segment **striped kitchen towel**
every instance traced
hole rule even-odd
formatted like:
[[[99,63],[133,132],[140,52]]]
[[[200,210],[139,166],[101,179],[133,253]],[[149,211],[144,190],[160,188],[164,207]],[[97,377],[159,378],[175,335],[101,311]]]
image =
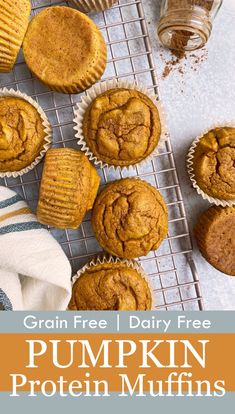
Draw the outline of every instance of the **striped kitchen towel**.
[[[31,211],[27,204],[18,194],[6,187],[0,186],[0,309],[9,310],[61,310],[66,309],[68,303],[71,295],[71,269],[69,261],[58,243],[51,235],[45,227],[38,222],[36,217]]]

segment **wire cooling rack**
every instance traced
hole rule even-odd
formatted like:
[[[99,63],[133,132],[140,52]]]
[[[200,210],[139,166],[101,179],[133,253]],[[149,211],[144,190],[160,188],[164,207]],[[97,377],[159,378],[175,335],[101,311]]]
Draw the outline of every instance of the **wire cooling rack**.
[[[155,301],[155,308],[159,310],[202,310],[202,301],[196,269],[192,256],[192,248],[184,206],[170,141],[168,140],[163,148],[159,149],[159,154],[143,168],[137,167],[127,174],[119,171],[98,170],[101,180],[101,188],[108,182],[128,176],[138,176],[154,185],[160,190],[166,201],[169,213],[169,231],[168,236],[158,250],[139,260],[149,276],[154,291]],[[125,79],[139,81],[155,92],[156,96],[160,99],[158,84],[153,62],[150,42],[141,0],[120,0],[111,9],[101,13],[92,15],[104,35],[108,49],[108,64],[102,80],[114,79]],[[14,69],[10,74],[0,74],[0,87],[5,87],[17,89],[33,97],[45,111],[53,127],[53,142],[55,147],[63,146],[77,148],[77,142],[73,128],[73,108],[80,99],[81,95],[63,95],[51,91],[33,77],[25,63],[21,52]],[[60,243],[71,263],[74,273],[98,253],[102,251],[94,236],[90,222],[90,213],[88,213],[79,229],[62,231],[51,228],[51,233]],[[34,212],[36,208],[43,163],[40,163],[34,170],[23,176],[15,179],[11,178],[0,180],[1,184],[8,186],[23,196]],[[32,14],[36,14],[44,8],[53,5],[72,5],[67,2],[61,2],[50,0],[32,0],[33,9]]]

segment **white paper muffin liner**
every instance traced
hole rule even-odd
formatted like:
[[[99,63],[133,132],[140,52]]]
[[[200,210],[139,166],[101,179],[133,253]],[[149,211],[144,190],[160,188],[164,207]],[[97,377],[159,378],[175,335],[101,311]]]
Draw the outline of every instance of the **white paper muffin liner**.
[[[5,178],[5,177],[9,178],[11,177],[15,178],[21,176],[25,174],[34,168],[42,159],[47,151],[50,147],[52,143],[52,128],[50,124],[46,115],[43,110],[38,104],[38,103],[29,96],[17,90],[4,88],[0,90],[0,97],[10,96],[22,99],[30,103],[38,112],[42,120],[42,123],[44,127],[45,136],[44,140],[45,142],[39,154],[31,164],[21,170],[12,172],[0,172],[0,178]]]
[[[74,121],[76,125],[74,127],[76,132],[75,137],[78,138],[78,144],[81,150],[85,153],[89,160],[93,162],[97,167],[118,170],[133,170],[137,166],[141,167],[145,165],[158,154],[158,149],[161,148],[168,139],[168,136],[166,124],[166,116],[161,102],[157,100],[156,95],[148,90],[145,86],[140,85],[135,82],[126,80],[113,80],[101,82],[93,86],[87,91],[87,95],[82,97],[80,102],[78,102],[74,110],[75,117]],[[127,166],[110,165],[97,158],[93,153],[86,142],[83,132],[83,121],[85,113],[90,105],[98,96],[107,91],[112,89],[116,89],[120,88],[136,90],[142,93],[152,100],[152,101],[158,110],[161,126],[161,135],[158,144],[151,154],[146,157],[146,158],[135,164]]]
[[[193,165],[195,149],[201,138],[210,131],[216,128],[230,127],[235,128],[235,122],[233,121],[223,121],[225,122],[220,122],[212,125],[209,129],[205,130],[202,134],[195,139],[191,145],[188,153],[186,159],[186,164],[188,173],[193,186],[196,190],[199,195],[205,200],[209,201],[211,204],[215,204],[217,206],[223,206],[223,207],[235,205],[235,200],[225,200],[212,197],[207,194],[199,187],[195,178],[194,169]]]
[[[107,263],[122,263],[135,270],[145,279],[147,283],[150,290],[152,301],[152,308],[149,310],[154,310],[154,298],[153,287],[147,275],[142,267],[137,261],[133,260],[121,259],[117,257],[114,257],[110,255],[104,255],[106,254],[102,255],[99,255],[95,257],[88,263],[77,272],[72,278],[72,287],[82,274],[88,269],[97,265]]]
[[[79,10],[85,13],[88,13],[93,11],[99,12],[103,10],[105,10],[109,8],[116,3],[117,3],[117,0],[70,0],[70,2],[74,4]]]

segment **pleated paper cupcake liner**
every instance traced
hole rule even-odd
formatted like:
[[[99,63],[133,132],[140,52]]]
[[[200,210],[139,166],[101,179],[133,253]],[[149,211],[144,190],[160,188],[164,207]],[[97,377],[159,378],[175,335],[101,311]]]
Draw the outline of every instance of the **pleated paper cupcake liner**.
[[[52,128],[46,115],[43,110],[38,104],[38,103],[29,96],[19,91],[12,89],[2,88],[4,89],[0,89],[0,97],[4,97],[9,96],[22,99],[28,102],[36,109],[40,116],[44,127],[45,136],[44,140],[45,142],[39,154],[31,164],[21,170],[12,172],[0,172],[0,178],[5,178],[5,177],[9,178],[11,177],[16,178],[23,175],[27,173],[36,167],[45,155],[47,151],[51,146],[52,142]]]
[[[0,72],[6,72],[6,73],[11,71],[15,63],[23,41],[24,36],[26,32],[28,26],[31,8],[30,0],[21,0],[16,2],[4,1],[0,1],[0,68]]]
[[[77,131],[75,135],[78,140],[78,144],[80,148],[86,155],[97,167],[110,169],[127,171],[132,170],[136,167],[143,167],[157,155],[159,148],[163,147],[168,138],[166,122],[166,117],[162,103],[158,101],[156,95],[145,87],[133,81],[123,80],[118,81],[114,79],[115,80],[105,81],[95,85],[88,90],[86,96],[81,97],[81,102],[77,103],[74,111],[75,115],[74,123],[76,124],[74,128]],[[156,147],[146,158],[135,164],[127,166],[120,166],[108,164],[96,157],[89,147],[85,139],[83,132],[83,121],[85,113],[93,101],[100,95],[110,90],[119,88],[135,90],[147,96],[157,108],[159,115],[161,126],[161,133],[160,138]]]
[[[148,285],[151,295],[152,302],[152,306],[151,310],[154,310],[154,298],[153,287],[147,275],[142,267],[137,261],[133,260],[122,259],[106,254],[102,255],[102,254],[95,257],[88,263],[79,270],[72,278],[72,287],[79,278],[83,274],[89,269],[98,265],[108,263],[117,264],[121,263],[135,270],[144,278]]]
[[[117,0],[70,0],[70,2],[76,6],[79,10],[85,13],[95,12],[99,12],[107,9],[114,5],[116,2],[117,4]]]
[[[207,194],[201,189],[197,183],[196,178],[194,172],[194,165],[193,167],[195,150],[199,142],[203,136],[212,130],[216,128],[230,127],[235,128],[235,122],[233,121],[223,121],[225,122],[220,122],[212,125],[209,129],[204,130],[203,133],[194,140],[189,149],[188,153],[186,157],[186,164],[188,173],[193,186],[196,190],[199,195],[205,200],[206,200],[212,204],[214,204],[217,206],[223,206],[223,207],[235,205],[235,200],[225,200],[213,197]]]

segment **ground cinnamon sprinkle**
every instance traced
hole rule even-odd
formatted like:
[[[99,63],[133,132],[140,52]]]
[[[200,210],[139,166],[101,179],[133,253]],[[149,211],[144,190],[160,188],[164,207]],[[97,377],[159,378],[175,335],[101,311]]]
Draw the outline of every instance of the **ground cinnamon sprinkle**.
[[[162,77],[163,79],[170,75],[172,72],[176,72],[177,71],[180,75],[184,75],[186,71],[189,68],[194,71],[196,72],[199,68],[201,64],[206,61],[206,60],[208,56],[208,51],[205,46],[199,51],[197,51],[198,55],[193,52],[186,52],[183,58],[177,58],[173,53],[171,59],[166,61],[163,54],[161,52],[160,55],[161,59],[164,61],[165,65],[162,73]]]

